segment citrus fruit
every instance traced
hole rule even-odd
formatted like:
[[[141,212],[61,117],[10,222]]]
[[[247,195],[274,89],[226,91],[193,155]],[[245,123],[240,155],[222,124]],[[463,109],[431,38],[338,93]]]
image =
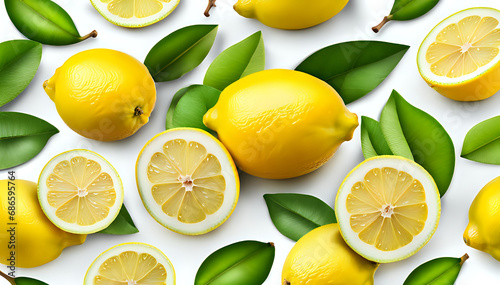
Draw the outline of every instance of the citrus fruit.
[[[326,284],[331,285],[373,285],[374,281],[373,276],[379,264],[367,260],[360,256],[349,247],[344,241],[339,231],[338,224],[330,224],[315,229],[300,238],[289,253],[285,261],[282,273],[282,285],[322,285]]]
[[[91,0],[91,2],[94,7],[105,19],[114,24],[122,27],[137,28],[147,26],[155,23],[165,18],[176,8],[180,1],[181,0]]]
[[[216,228],[226,221],[236,206],[239,194],[239,179],[236,168],[231,157],[223,145],[211,135],[203,130],[186,128],[180,128],[166,131],[155,136],[145,145],[139,155],[136,166],[136,176],[139,193],[146,208],[156,221],[169,229],[182,234],[195,235],[206,233]]]
[[[335,210],[341,233],[348,245],[359,254],[369,260],[380,263],[392,262],[404,259],[412,255],[422,248],[431,238],[437,227],[440,215],[440,195],[434,180],[426,170],[413,161],[397,156],[378,156],[366,160],[353,169],[347,176],[341,185],[335,203]]]
[[[38,197],[41,206],[47,217],[58,227],[68,232],[88,234],[97,232],[109,226],[117,216],[122,206],[124,193],[122,182],[118,174],[111,164],[98,154],[88,150],[78,149],[61,153],[50,160],[43,169],[40,175],[38,183]]]
[[[0,218],[2,222],[0,240],[1,247],[0,248],[0,263],[10,266],[26,268],[36,267],[47,263],[57,258],[61,253],[64,248],[74,245],[78,245],[84,243],[87,235],[79,235],[73,234],[63,231],[57,227],[46,217],[41,208],[37,198],[37,184],[29,181],[17,180],[0,180]],[[11,259],[11,251],[15,251],[15,255],[14,260]],[[9,226],[7,220],[14,224]],[[13,216],[14,220],[9,219]]]
[[[460,101],[475,101],[488,98],[500,90],[500,29],[499,25],[500,11],[492,8],[470,8],[454,14],[439,23],[427,36],[422,43],[418,52],[417,61],[420,74],[429,85],[441,94],[449,98]]]
[[[175,285],[175,271],[169,259],[158,249],[150,245],[142,243],[124,243],[106,250],[97,257],[90,266],[84,278],[84,285],[159,285]]]
[[[43,88],[55,104],[59,114],[64,121],[72,130],[85,137],[103,141],[112,141],[125,138],[133,134],[147,122],[151,113],[154,108],[156,99],[156,91],[154,82],[148,70],[141,62],[126,54],[118,51],[107,49],[91,49],[77,54],[69,58],[61,67],[57,69],[53,77],[43,83]]]
[[[247,76],[230,85],[222,92],[216,105],[204,115],[203,122],[209,128],[216,131],[220,140],[226,146],[240,169],[252,175],[264,178],[279,179],[295,177],[308,173],[318,168],[329,160],[344,141],[350,140],[358,124],[357,116],[349,111],[336,91],[325,82],[315,77],[298,71],[277,69],[258,72]]]
[[[469,246],[484,252],[488,253],[500,262],[500,228],[498,222],[500,219],[500,177],[497,177],[482,188],[473,201],[469,210],[469,223],[463,235],[464,242]]]
[[[299,0],[238,0],[234,7],[237,13],[244,17],[250,18],[254,18],[266,25],[274,28],[292,30],[308,28],[324,22],[330,19],[342,10],[348,2],[348,0],[309,0],[306,2]]]

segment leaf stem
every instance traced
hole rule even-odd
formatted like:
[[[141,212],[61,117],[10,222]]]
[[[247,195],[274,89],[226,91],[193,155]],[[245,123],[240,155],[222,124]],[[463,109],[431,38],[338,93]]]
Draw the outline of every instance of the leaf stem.
[[[93,38],[97,37],[98,34],[96,30],[93,30],[93,31],[86,35],[82,37],[80,37],[81,42],[82,41],[87,39],[91,37]]]
[[[469,256],[466,252],[461,258],[460,265],[464,265],[463,264],[467,259],[469,259]]]
[[[4,273],[5,272],[0,271],[0,276],[1,276],[11,283],[12,285],[16,285],[15,280],[14,282],[14,278],[11,277]]]
[[[392,17],[390,14],[389,16],[385,16],[382,21],[382,22],[377,25],[373,27],[372,28],[373,32],[378,33],[383,26],[390,21],[391,21]]]
[[[206,9],[204,13],[204,14],[206,17],[210,17],[210,14],[209,13],[212,7],[216,7],[215,2],[217,1],[215,0],[208,0],[208,4]]]

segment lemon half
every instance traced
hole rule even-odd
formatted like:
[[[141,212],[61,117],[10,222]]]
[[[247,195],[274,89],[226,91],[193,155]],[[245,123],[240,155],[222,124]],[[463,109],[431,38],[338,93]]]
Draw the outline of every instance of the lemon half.
[[[443,95],[452,99],[462,101],[473,101],[485,99],[496,93],[500,88],[500,11],[492,8],[470,8],[452,15],[441,22],[427,35],[420,47],[417,58],[418,67],[421,75],[428,84]]]
[[[208,133],[198,129],[180,128],[166,131],[155,136],[144,146],[137,160],[136,171],[137,184],[143,203],[151,215],[162,225],[178,233],[193,235],[202,234],[214,229],[226,221],[235,208],[239,194],[239,180],[236,168],[231,157],[223,145],[216,139]]]
[[[56,226],[70,233],[89,234],[97,232],[109,226],[117,216],[123,203],[123,187],[121,179],[112,165],[101,156],[94,152],[87,150],[80,149],[61,153],[50,160],[41,172],[38,183],[38,199],[45,214]]]
[[[124,243],[108,249],[96,258],[89,268],[85,276],[84,285],[128,285],[132,284],[137,285],[175,285],[175,271],[169,259],[158,249],[150,245],[142,243]]]
[[[103,17],[110,22],[116,25],[125,27],[136,28],[147,26],[155,23],[165,18],[176,8],[180,1],[181,0],[91,0],[92,4]]]
[[[381,263],[397,261],[413,255],[429,241],[437,227],[440,215],[440,195],[434,180],[426,170],[416,163],[407,159],[396,156],[378,156],[364,161],[351,171],[345,179],[338,192],[335,205],[335,210],[342,235],[349,246],[359,254],[369,260]]]

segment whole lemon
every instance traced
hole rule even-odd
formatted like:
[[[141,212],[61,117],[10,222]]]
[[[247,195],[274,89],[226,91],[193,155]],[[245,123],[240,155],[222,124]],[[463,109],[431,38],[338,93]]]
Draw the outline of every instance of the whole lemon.
[[[230,85],[222,92],[216,105],[204,115],[203,121],[206,126],[216,131],[220,139],[230,152],[238,167],[248,173],[262,178],[281,179],[295,177],[308,173],[320,167],[334,154],[343,141],[350,140],[358,124],[357,115],[352,113],[347,109],[338,93],[327,83],[315,77],[298,71],[276,69],[258,72],[247,76]]]
[[[69,58],[61,67],[57,69],[53,77],[43,83],[43,88],[55,104],[59,114],[66,124],[73,130],[84,137],[104,141],[111,141],[123,139],[133,134],[147,122],[156,102],[156,91],[154,81],[146,67],[140,62],[131,56],[118,51],[107,49],[94,49],[81,52]]]
[[[373,285],[374,281],[373,276],[379,264],[367,260],[360,256],[349,247],[344,241],[339,230],[338,224],[330,224],[315,229],[310,232],[299,239],[286,258],[282,273],[282,285],[300,285],[304,284],[311,285]]]
[[[274,28],[290,30],[302,29],[311,27],[327,21],[341,11],[350,0],[262,0],[240,0],[233,6],[237,13],[246,18],[254,18],[266,25]]]
[[[500,184],[500,177],[497,177],[482,188],[473,201],[469,210],[469,223],[463,235],[464,242],[469,246],[479,250],[491,254],[496,260],[500,261]]]
[[[50,222],[41,209],[37,196],[37,187],[36,183],[22,180],[0,180],[0,220],[2,221],[0,237],[0,263],[10,266],[29,268],[39,266],[47,263],[57,258],[65,247],[82,244],[86,240],[86,235],[75,235],[61,230]],[[12,257],[12,252],[15,252],[15,258]],[[9,219],[12,216],[14,220]]]

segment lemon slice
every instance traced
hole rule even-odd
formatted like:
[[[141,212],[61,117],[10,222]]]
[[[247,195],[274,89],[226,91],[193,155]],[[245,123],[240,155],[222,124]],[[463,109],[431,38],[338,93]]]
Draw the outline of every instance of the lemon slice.
[[[121,180],[118,174],[111,164],[95,152],[80,149],[61,153],[50,160],[43,169],[40,175],[38,183],[38,199],[45,214],[56,226],[70,233],[89,234],[97,232],[109,226],[114,220],[120,211],[123,200],[123,188]]]
[[[92,4],[99,13],[108,21],[116,25],[125,27],[136,28],[147,26],[155,23],[165,18],[176,8],[180,1],[181,0],[91,0]]]
[[[443,95],[459,101],[473,101],[485,99],[496,93],[500,88],[500,11],[492,8],[471,8],[452,15],[441,22],[427,35],[420,47],[417,58],[418,66],[421,75],[427,83]]]
[[[239,194],[239,180],[236,168],[232,159],[225,147],[216,139],[207,132],[197,129],[182,128],[166,131],[154,137],[144,146],[137,160],[136,171],[137,184],[143,203],[151,215],[162,225],[176,232],[192,235],[202,234],[214,229],[226,221],[236,206]]]
[[[111,248],[99,255],[93,262],[86,273],[84,281],[84,285],[175,285],[175,271],[169,259],[158,249],[150,245],[142,243],[124,243]]]
[[[345,179],[338,192],[335,205],[335,209],[341,232],[347,244],[360,255],[372,261],[383,263],[404,259],[414,254],[430,240],[438,225],[440,214],[440,195],[434,180],[426,170],[414,162],[398,156],[380,156],[366,160],[351,171]]]

